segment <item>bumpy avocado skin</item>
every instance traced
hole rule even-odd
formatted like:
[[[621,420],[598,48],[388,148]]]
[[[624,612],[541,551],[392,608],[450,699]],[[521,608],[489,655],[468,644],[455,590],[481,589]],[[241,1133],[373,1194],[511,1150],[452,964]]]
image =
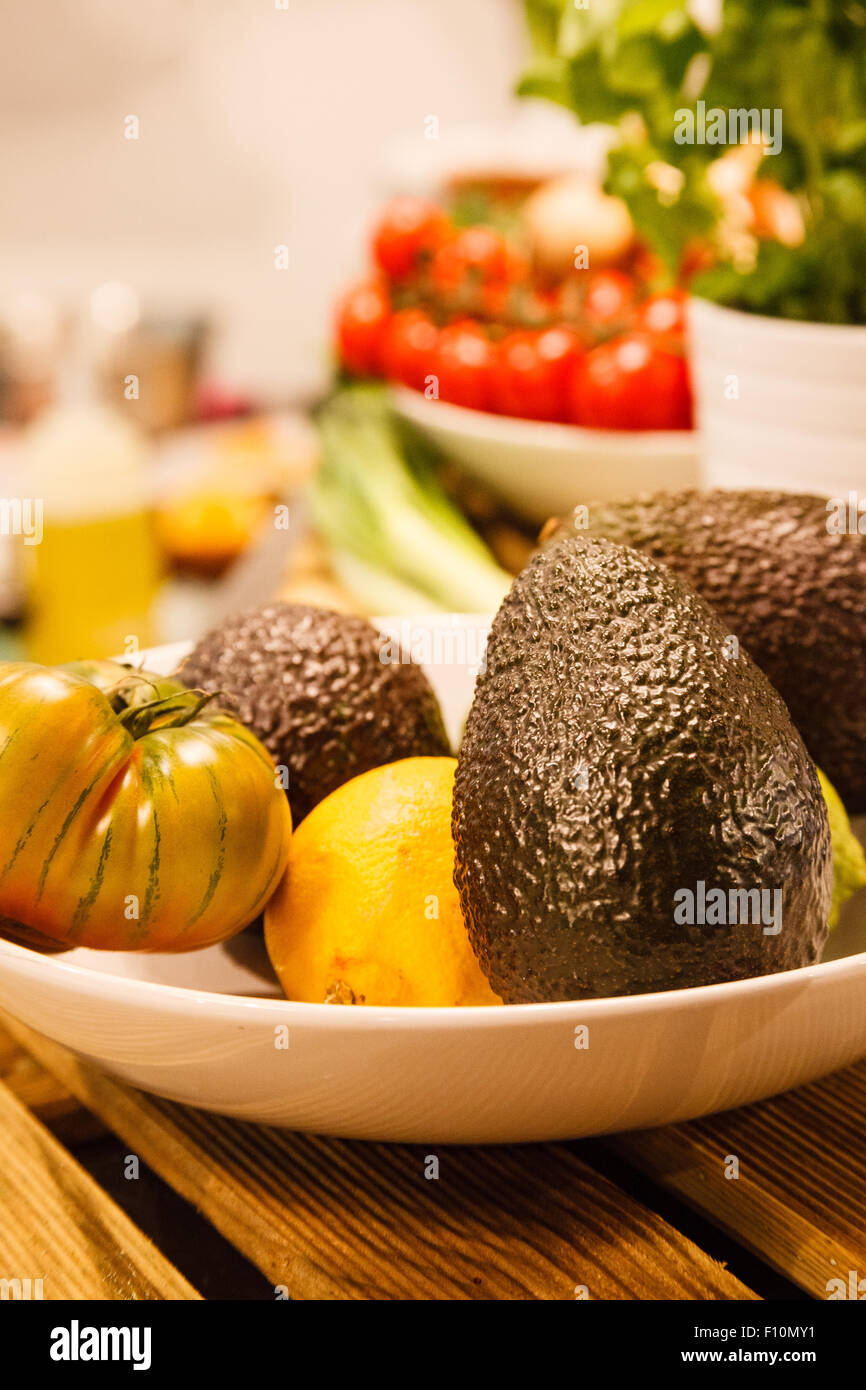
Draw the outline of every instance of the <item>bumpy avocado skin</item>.
[[[778,693],[744,652],[734,661],[725,657],[726,625],[670,569],[637,552],[602,540],[570,536],[537,554],[516,581],[495,619],[458,761],[453,807],[457,886],[473,947],[495,990],[508,1002],[550,1001],[647,992],[737,979],[802,966],[816,960],[825,939],[833,885],[828,816],[814,767]],[[761,925],[678,925],[674,919],[675,892],[709,887],[783,889],[782,926],[777,935],[764,935]]]
[[[279,766],[288,768],[288,793],[295,826],[323,798],[353,777],[381,765],[407,757],[448,755],[451,751],[436,696],[419,665],[396,660],[396,644],[383,644],[378,631],[365,619],[307,605],[275,602],[238,614],[201,639],[182,664],[179,675],[187,686],[226,693],[219,701],[255,733]],[[383,649],[390,659],[379,659]]]
[[[711,604],[781,694],[814,760],[825,772],[851,814],[866,813],[866,740],[863,735],[862,693],[866,687],[866,535],[828,533],[828,498],[770,491],[718,491],[662,493],[588,506],[588,532],[641,550],[675,569]],[[573,525],[566,520],[554,536]]]

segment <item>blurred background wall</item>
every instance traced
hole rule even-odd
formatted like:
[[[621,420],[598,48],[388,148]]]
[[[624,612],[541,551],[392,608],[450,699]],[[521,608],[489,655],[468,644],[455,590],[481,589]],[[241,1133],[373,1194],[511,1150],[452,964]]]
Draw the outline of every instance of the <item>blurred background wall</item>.
[[[388,182],[386,148],[401,133],[406,151],[417,138],[419,161],[429,154],[427,117],[436,116],[442,140],[453,127],[503,115],[526,52],[521,7],[509,0],[281,0],[180,0],[148,0],[146,5],[99,0],[3,0],[0,4],[0,174],[3,250],[0,293],[5,299],[31,289],[73,302],[104,280],[129,282],[156,310],[212,314],[218,326],[210,347],[212,373],[262,397],[305,397],[325,381],[330,304],[363,255],[363,228]],[[275,274],[273,249],[288,246],[288,269]],[[124,138],[128,116],[139,118],[139,139]]]

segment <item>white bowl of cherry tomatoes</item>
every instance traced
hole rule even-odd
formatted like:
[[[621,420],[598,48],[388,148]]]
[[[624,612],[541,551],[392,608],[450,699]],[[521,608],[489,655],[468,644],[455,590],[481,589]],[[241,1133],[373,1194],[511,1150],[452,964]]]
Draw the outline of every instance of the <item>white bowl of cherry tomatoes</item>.
[[[659,266],[634,238],[584,219],[570,237],[568,227],[555,229],[573,251],[574,263],[552,264],[523,232],[532,219],[513,214],[506,230],[488,223],[460,225],[437,202],[405,196],[386,206],[372,236],[373,273],[349,289],[338,305],[335,336],[339,361],[347,374],[387,381],[396,410],[428,435],[444,453],[491,486],[518,511],[536,521],[582,501],[662,487],[691,487],[699,481],[698,437],[693,428],[691,388],[684,327],[685,292],[680,288],[656,289]],[[599,191],[604,225],[607,197]]]

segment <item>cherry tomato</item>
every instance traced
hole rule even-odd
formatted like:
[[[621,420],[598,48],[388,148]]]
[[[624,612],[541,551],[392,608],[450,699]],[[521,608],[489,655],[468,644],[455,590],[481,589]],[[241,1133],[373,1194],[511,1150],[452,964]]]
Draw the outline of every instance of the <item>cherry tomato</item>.
[[[568,415],[568,382],[574,364],[581,351],[580,339],[573,329],[561,324],[542,331],[522,331],[511,333],[499,344],[493,382],[493,397],[496,408],[504,414],[530,419],[565,420]]]
[[[435,356],[439,337],[439,330],[424,311],[411,308],[399,311],[393,315],[385,332],[382,354],[385,375],[389,380],[398,381],[417,390],[423,390],[428,376],[436,372]]]
[[[658,347],[650,334],[630,333],[598,346],[577,362],[572,371],[569,385],[573,421],[589,427],[612,429],[687,429],[692,425],[691,396],[687,359]]]
[[[492,401],[492,380],[495,355],[493,346],[481,327],[474,320],[463,319],[448,325],[440,331],[438,349],[435,355],[434,373],[438,380],[439,399],[479,410],[489,409]]]
[[[687,294],[681,289],[672,289],[649,297],[637,306],[633,319],[633,325],[635,329],[668,337],[676,336],[681,338],[685,333],[685,307],[687,300]]]
[[[616,269],[595,271],[589,282],[583,304],[584,312],[591,324],[600,328],[608,328],[625,319],[635,296],[636,286],[633,277],[624,271]]]
[[[426,199],[410,196],[403,196],[395,199],[386,206],[374,231],[372,241],[373,255],[379,267],[394,281],[405,280],[416,271],[423,256],[430,255],[447,233],[449,222],[441,208]]]
[[[482,225],[475,225],[463,229],[441,244],[434,254],[431,269],[434,287],[441,293],[454,293],[469,280],[481,285],[509,283],[510,277],[522,274],[522,260],[503,236],[493,228]]]
[[[347,370],[358,375],[377,375],[383,366],[381,357],[384,334],[390,317],[389,298],[383,286],[377,280],[367,280],[349,289],[337,306],[336,341],[340,361]]]

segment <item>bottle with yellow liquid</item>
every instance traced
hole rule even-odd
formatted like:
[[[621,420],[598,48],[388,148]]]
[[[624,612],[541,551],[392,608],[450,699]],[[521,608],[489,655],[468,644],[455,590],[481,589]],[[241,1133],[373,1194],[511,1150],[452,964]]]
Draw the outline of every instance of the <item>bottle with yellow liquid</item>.
[[[25,637],[28,658],[46,664],[132,653],[153,643],[152,611],[161,578],[149,496],[146,442],[137,427],[117,410],[99,402],[79,377],[78,389],[67,390],[58,404],[48,409],[28,430],[23,447],[24,476],[37,506],[41,501],[42,533],[39,543],[29,546],[28,624]]]

